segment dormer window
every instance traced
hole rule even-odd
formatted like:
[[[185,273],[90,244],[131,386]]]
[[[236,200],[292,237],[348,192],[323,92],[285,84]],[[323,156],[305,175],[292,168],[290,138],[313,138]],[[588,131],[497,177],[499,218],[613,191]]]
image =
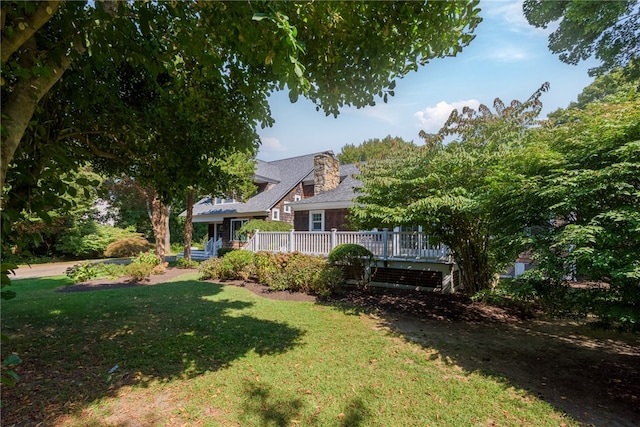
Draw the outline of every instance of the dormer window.
[[[238,201],[232,198],[223,198],[217,197],[213,199],[214,201],[214,205],[219,205],[236,203]]]

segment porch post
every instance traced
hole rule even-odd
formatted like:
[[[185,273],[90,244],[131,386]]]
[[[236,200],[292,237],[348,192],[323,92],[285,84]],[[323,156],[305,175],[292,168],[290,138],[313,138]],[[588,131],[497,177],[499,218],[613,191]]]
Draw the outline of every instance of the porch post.
[[[337,234],[337,230],[336,228],[332,228],[331,230],[331,234],[330,251],[334,249],[336,247],[337,237],[336,232]]]
[[[383,228],[382,236],[383,244],[383,258],[385,261],[388,257],[388,228]]]
[[[255,233],[253,239],[253,246],[252,250],[254,253],[259,251],[260,245],[260,237],[259,230],[255,230]]]
[[[291,253],[295,251],[294,232],[296,230],[292,229],[291,229],[289,233],[289,252]]]

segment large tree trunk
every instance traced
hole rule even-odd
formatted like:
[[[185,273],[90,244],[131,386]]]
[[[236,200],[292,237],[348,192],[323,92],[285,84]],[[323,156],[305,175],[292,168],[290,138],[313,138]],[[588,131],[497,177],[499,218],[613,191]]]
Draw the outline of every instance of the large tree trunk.
[[[9,166],[38,104],[42,98],[61,77],[71,64],[69,57],[63,56],[58,62],[52,60],[48,62],[51,72],[27,79],[21,78],[14,87],[12,92],[2,107],[2,114],[9,117],[2,120],[3,128],[2,143],[0,147],[0,189],[4,186]],[[36,40],[32,36],[21,48],[23,52],[20,57],[20,65],[25,68],[34,67],[37,53]]]
[[[167,229],[167,208],[157,196],[153,199],[152,206],[152,211],[151,220],[155,238],[156,248],[156,253],[162,260],[164,263],[166,252],[165,241],[168,230]]]
[[[184,234],[184,258],[187,260],[191,260],[191,249],[193,226],[192,220],[193,216],[193,208],[194,202],[195,190],[190,189],[187,195],[186,204],[186,214]]]

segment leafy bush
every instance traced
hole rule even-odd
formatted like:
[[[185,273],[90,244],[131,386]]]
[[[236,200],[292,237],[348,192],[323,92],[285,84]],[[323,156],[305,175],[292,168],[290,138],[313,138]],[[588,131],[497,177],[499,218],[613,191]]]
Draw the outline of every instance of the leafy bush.
[[[371,275],[367,273],[369,268],[373,265],[374,257],[373,253],[364,247],[356,244],[342,244],[335,247],[328,255],[328,260],[330,265],[342,268],[346,279],[356,279],[362,284],[366,283]]]
[[[100,263],[95,265],[100,269],[99,275],[108,277],[112,279],[115,279],[126,275],[126,264],[104,263]]]
[[[127,276],[131,277],[132,280],[137,282],[149,277],[152,273],[154,268],[151,264],[143,263],[132,263],[126,266],[125,271]]]
[[[131,237],[140,237],[139,233],[136,233],[130,229],[125,229],[97,224],[94,220],[84,220],[60,234],[58,242],[55,246],[56,250],[62,253],[81,258],[97,258],[102,257],[109,244],[119,240]]]
[[[195,260],[188,260],[182,257],[178,258],[177,258],[176,262],[178,268],[194,268],[199,266],[199,262]]]
[[[88,261],[82,263],[76,264],[66,269],[65,274],[75,283],[87,281],[92,279],[98,277],[100,269],[93,263]]]
[[[237,234],[241,236],[245,236],[249,235],[254,234],[256,230],[265,231],[288,231],[292,229],[292,225],[285,222],[279,221],[269,221],[253,219],[244,224],[238,231]]]
[[[324,296],[328,296],[339,286],[344,282],[343,276],[341,270],[328,264],[326,259],[318,256],[306,255],[296,252],[292,254],[288,254],[284,257],[274,257],[275,265],[280,267],[271,273],[271,278],[267,284],[271,290],[278,291],[283,291],[302,292]]]
[[[104,252],[104,256],[108,258],[116,258],[131,257],[141,252],[148,251],[154,246],[141,236],[136,236],[134,237],[129,237],[115,241],[109,244]]]
[[[201,279],[239,280],[247,280],[252,275],[253,263],[253,253],[249,251],[239,250],[228,252],[223,258],[213,258],[200,264],[199,270],[201,274]]]
[[[221,278],[222,266],[222,258],[211,258],[200,263],[198,268],[199,276],[200,280],[217,279]]]
[[[247,251],[235,251],[228,254],[223,258],[213,258],[201,263],[199,269],[202,279],[237,279],[246,280],[251,278],[275,291],[289,290],[295,292],[302,292],[323,296],[327,296],[344,283],[344,277],[340,268],[329,265],[325,258],[297,253],[282,253],[274,254],[266,252],[259,252],[255,254]]]
[[[137,257],[132,260],[132,263],[137,264],[148,264],[154,267],[159,265],[162,263],[162,259],[157,255],[156,255],[154,249],[146,252],[140,252]]]
[[[234,248],[222,247],[224,248],[219,248],[217,252],[217,257],[220,258],[224,257],[225,255],[229,253],[238,250]]]

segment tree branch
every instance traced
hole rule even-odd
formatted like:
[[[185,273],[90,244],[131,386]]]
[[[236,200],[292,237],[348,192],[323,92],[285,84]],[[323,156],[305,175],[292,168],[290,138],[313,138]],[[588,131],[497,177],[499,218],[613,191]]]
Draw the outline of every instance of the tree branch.
[[[17,23],[17,28],[14,28],[14,36],[10,38],[4,34],[0,42],[0,48],[2,64],[6,64],[11,55],[21,47],[26,42],[45,24],[50,20],[54,13],[60,8],[61,1],[42,1],[38,6],[34,14],[24,18]],[[7,13],[3,10],[2,20],[5,21]]]

